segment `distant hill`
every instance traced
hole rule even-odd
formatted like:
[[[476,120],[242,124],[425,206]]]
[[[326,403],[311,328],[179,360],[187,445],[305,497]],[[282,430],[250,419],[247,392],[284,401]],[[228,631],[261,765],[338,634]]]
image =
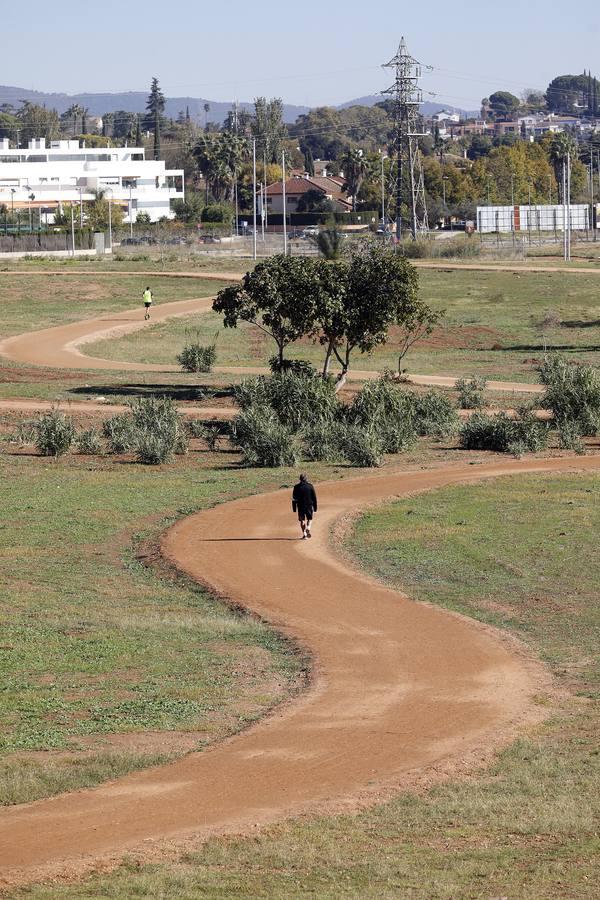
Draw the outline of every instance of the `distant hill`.
[[[18,108],[21,101],[28,101],[40,105],[56,109],[60,115],[75,103],[88,109],[91,116],[99,116],[105,113],[120,110],[135,113],[144,113],[148,92],[95,93],[66,94],[62,93],[48,93],[11,86],[0,85],[0,104],[9,103]],[[215,122],[223,122],[233,103],[211,101],[203,98],[183,97],[166,97],[165,113],[168,118],[176,119],[180,111],[185,111],[189,106],[190,116],[197,122],[204,123],[205,117],[204,104],[209,103],[208,120]],[[299,115],[309,111],[310,107],[284,104],[284,120],[288,123],[294,122]],[[239,108],[254,109],[254,104],[250,102],[239,103]]]
[[[421,113],[426,116],[430,116],[443,110],[460,114],[464,118],[479,117],[479,110],[475,111],[470,111],[444,104],[426,101],[421,104]],[[369,95],[362,97],[353,99],[341,104],[336,108],[341,109],[356,105],[367,106],[373,106],[386,98],[380,95]]]
[[[8,103],[18,108],[21,101],[27,101],[58,110],[59,114],[64,113],[74,103],[88,109],[91,116],[99,116],[105,113],[120,110],[135,113],[144,113],[148,92],[92,93],[69,94],[63,93],[48,93],[11,86],[0,85],[0,105]],[[195,122],[204,123],[205,117],[204,104],[209,103],[208,120],[214,122],[223,122],[231,108],[232,102],[218,102],[194,97],[174,97],[166,99],[165,113],[168,118],[176,119],[180,112],[189,108],[190,115]],[[420,108],[425,116],[444,109],[460,113],[466,117],[479,114],[440,104],[425,101]],[[383,99],[381,95],[369,95],[342,103],[334,108],[341,109],[356,105],[373,106]],[[309,112],[312,107],[284,104],[284,122],[293,123],[299,115]],[[239,108],[254,110],[253,102],[241,102]]]

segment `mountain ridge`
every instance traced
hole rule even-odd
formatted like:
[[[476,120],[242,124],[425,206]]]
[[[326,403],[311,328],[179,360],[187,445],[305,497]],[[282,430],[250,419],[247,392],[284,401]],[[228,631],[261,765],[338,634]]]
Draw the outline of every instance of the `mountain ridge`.
[[[144,113],[148,94],[141,91],[103,92],[83,92],[72,94],[57,92],[46,92],[6,85],[0,85],[0,104],[11,104],[17,108],[23,100],[56,109],[60,115],[75,103],[88,109],[89,115],[99,116],[105,113],[121,110],[133,113]],[[165,97],[165,116],[176,119],[180,112],[185,112],[189,108],[191,118],[198,123],[204,123],[206,114],[203,106],[209,103],[208,120],[219,123],[223,122],[232,106],[232,102],[211,101],[206,98],[182,97]],[[338,111],[355,105],[372,106],[383,100],[382,95],[368,95],[331,106]],[[298,116],[318,107],[312,107],[285,103],[283,119],[286,124],[292,124]],[[431,115],[435,112],[444,109],[461,113],[465,115],[473,115],[467,111],[441,104],[426,102],[420,108],[424,115]],[[245,101],[238,104],[239,109],[253,110],[254,106],[253,102]]]

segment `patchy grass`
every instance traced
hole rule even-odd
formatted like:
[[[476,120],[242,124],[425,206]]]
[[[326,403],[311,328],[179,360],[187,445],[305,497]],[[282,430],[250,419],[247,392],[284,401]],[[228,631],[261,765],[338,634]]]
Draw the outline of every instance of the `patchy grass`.
[[[0,277],[1,316],[0,321],[0,339],[21,333],[85,319],[108,313],[130,309],[141,312],[143,308],[141,297],[145,286],[150,283],[158,306],[164,302],[209,296],[217,292],[225,283],[200,279],[183,279],[122,275],[118,278],[64,277],[57,275],[33,273],[28,277],[4,275]]]
[[[40,886],[15,895],[37,898],[132,897],[153,896],[183,900],[230,897],[409,898],[447,900],[454,898],[595,899],[600,878],[600,847],[597,824],[600,813],[600,758],[597,742],[599,716],[594,698],[598,668],[589,656],[597,651],[599,561],[596,552],[598,475],[564,476],[521,476],[470,487],[454,487],[394,503],[363,515],[347,546],[374,573],[431,601],[464,610],[485,621],[494,621],[526,638],[575,692],[552,719],[505,750],[488,770],[459,782],[449,782],[418,793],[404,792],[396,800],[355,816],[337,816],[282,824],[249,838],[217,838],[175,863],[143,866],[125,864],[111,874],[88,879],[76,885]]]
[[[422,297],[435,308],[448,310],[444,326],[414,348],[405,362],[411,372],[426,374],[468,375],[477,374],[487,378],[537,382],[537,369],[546,350],[558,349],[575,359],[593,364],[600,364],[600,309],[598,276],[589,274],[574,276],[559,272],[549,273],[464,272],[459,270],[421,270],[419,274]],[[265,365],[273,351],[272,343],[253,326],[242,324],[236,329],[224,329],[220,317],[210,314],[186,319],[175,319],[144,332],[86,346],[90,355],[149,362],[171,363],[185,343],[189,331],[198,332],[200,342],[207,342],[220,330],[217,348],[219,365]],[[397,344],[392,330],[390,342],[370,355],[355,355],[353,364],[356,369],[397,368]],[[323,349],[308,340],[303,340],[290,347],[289,357],[307,358],[319,365]]]

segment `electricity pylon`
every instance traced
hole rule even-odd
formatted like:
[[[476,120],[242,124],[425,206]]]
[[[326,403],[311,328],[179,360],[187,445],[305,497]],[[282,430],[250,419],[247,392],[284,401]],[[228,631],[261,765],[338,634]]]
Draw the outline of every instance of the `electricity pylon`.
[[[393,100],[394,133],[391,145],[396,161],[395,203],[396,207],[396,237],[400,239],[402,232],[402,205],[405,193],[410,217],[410,230],[414,240],[419,234],[428,232],[428,223],[421,153],[418,144],[418,138],[425,135],[420,129],[419,109],[423,99],[419,83],[422,68],[420,63],[408,53],[403,36],[394,58],[382,67],[395,69],[395,83],[382,93],[391,96]]]

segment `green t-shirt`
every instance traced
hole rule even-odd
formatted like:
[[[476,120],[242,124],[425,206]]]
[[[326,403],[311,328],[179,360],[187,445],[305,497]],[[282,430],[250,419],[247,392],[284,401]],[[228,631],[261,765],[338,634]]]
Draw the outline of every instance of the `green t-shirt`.
[[[143,292],[143,299],[145,304],[151,304],[152,302],[152,292],[148,289]]]

